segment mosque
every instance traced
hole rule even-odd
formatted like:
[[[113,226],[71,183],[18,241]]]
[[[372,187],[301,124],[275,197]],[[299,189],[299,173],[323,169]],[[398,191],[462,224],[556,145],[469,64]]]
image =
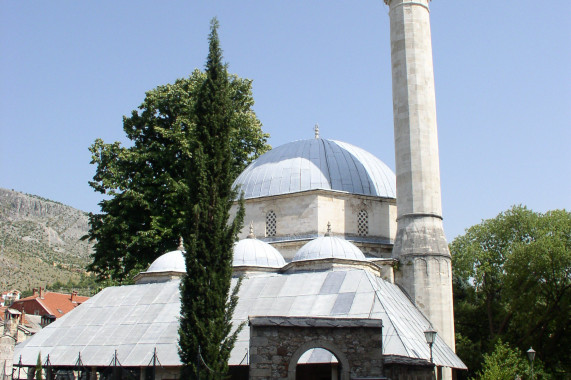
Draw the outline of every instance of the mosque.
[[[451,261],[442,225],[438,151],[428,0],[384,0],[390,7],[396,174],[374,155],[348,143],[321,138],[317,125],[312,139],[295,141],[272,149],[250,164],[234,183],[244,193],[247,224],[234,247],[234,284],[242,277],[238,305],[233,316],[234,327],[245,322],[229,359],[232,379],[413,379],[454,378],[455,371],[467,368],[455,354]],[[186,273],[182,246],[157,258],[148,269],[135,277],[135,285],[107,288],[14,349],[14,373],[35,367],[40,354],[48,369],[62,374],[77,371],[92,378],[171,379],[179,379],[178,332],[180,277]]]

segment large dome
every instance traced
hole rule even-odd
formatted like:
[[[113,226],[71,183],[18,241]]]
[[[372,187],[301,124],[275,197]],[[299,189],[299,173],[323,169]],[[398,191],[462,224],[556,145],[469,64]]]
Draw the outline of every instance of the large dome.
[[[246,199],[292,193],[317,189],[334,190],[357,194],[396,198],[396,180],[393,171],[377,158],[365,150],[344,142],[317,138],[292,142],[273,149],[261,156],[250,164],[235,181],[234,186],[240,185]]]

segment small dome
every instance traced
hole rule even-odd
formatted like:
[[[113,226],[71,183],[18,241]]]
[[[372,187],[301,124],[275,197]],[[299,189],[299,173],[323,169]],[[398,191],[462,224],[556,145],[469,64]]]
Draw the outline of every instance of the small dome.
[[[371,153],[350,144],[338,141],[316,138],[315,139],[301,140],[282,145],[267,152],[251,163],[239,176],[233,184],[243,191],[245,199],[293,193],[318,189],[339,191],[358,194],[392,198],[396,198],[396,182],[395,175],[389,167]]]
[[[184,255],[184,252],[180,250],[175,250],[162,255],[153,262],[149,267],[145,273],[170,272],[186,272],[186,267]]]
[[[307,243],[299,249],[292,261],[300,261],[321,259],[328,258],[336,258],[356,260],[364,261],[366,258],[360,249],[350,242],[342,238],[330,236],[322,236],[324,237],[319,237]]]
[[[285,261],[282,255],[273,247],[269,244],[254,238],[250,237],[237,242],[234,246],[233,251],[233,266],[252,266],[278,268],[285,266]]]

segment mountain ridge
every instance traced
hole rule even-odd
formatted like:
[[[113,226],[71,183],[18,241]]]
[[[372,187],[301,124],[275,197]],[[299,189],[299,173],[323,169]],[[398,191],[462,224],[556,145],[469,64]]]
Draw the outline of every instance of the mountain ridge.
[[[26,290],[40,286],[45,287],[57,281],[62,283],[78,280],[81,274],[85,273],[85,267],[90,261],[90,256],[93,252],[92,244],[81,238],[87,234],[89,227],[87,213],[67,205],[38,196],[0,188],[0,290]]]

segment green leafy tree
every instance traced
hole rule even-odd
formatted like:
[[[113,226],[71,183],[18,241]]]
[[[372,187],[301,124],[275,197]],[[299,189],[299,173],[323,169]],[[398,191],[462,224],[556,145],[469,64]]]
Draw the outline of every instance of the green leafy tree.
[[[123,129],[131,143],[127,148],[118,142],[108,144],[99,139],[90,147],[92,163],[98,166],[90,186],[107,197],[100,203],[102,214],[90,214],[90,230],[87,237],[94,242],[95,252],[92,256],[93,260],[88,269],[96,274],[100,280],[110,279],[114,282],[125,283],[135,274],[144,269],[159,255],[177,246],[188,210],[183,207],[188,191],[195,191],[195,180],[188,182],[190,165],[194,159],[193,154],[199,94],[207,75],[196,69],[188,78],[180,79],[174,83],[158,87],[146,93],[145,99],[139,108],[123,119]],[[228,83],[227,95],[228,101],[227,136],[231,150],[230,178],[234,178],[254,159],[269,149],[267,134],[263,133],[260,123],[252,109],[253,103],[251,81],[226,74]]]
[[[480,369],[485,357],[481,355],[493,352],[495,343],[500,339],[523,352],[532,345],[537,352],[538,358],[545,362],[546,370],[555,373],[571,372],[571,366],[568,353],[571,349],[571,213],[564,210],[551,211],[544,214],[534,212],[522,206],[515,206],[495,217],[469,228],[464,235],[456,238],[450,245],[453,260],[454,276],[454,302],[458,353],[467,363],[472,375]]]
[[[494,349],[491,353],[483,355],[483,365],[476,378],[479,380],[509,380],[520,379],[524,380],[531,379],[532,373],[530,363],[523,353],[514,349],[508,344],[501,341],[501,339],[495,344]],[[540,379],[545,380],[551,379],[551,376],[544,372],[542,362],[538,359],[534,361],[533,379],[536,380]]]
[[[187,181],[186,185],[190,191],[185,192],[188,196],[184,204],[188,212],[184,221],[185,260],[187,273],[181,283],[181,315],[179,333],[179,353],[183,366],[182,379],[197,375],[202,379],[220,379],[227,373],[229,356],[237,336],[237,331],[232,332],[231,318],[237,303],[237,285],[231,292],[232,264],[232,248],[243,222],[244,212],[243,199],[240,199],[238,212],[231,222],[229,212],[237,193],[232,188],[235,170],[231,145],[231,121],[233,112],[230,85],[222,57],[217,31],[218,24],[215,18],[211,24],[209,39],[209,52],[206,65],[206,79],[200,87],[195,108],[196,122],[194,130],[195,137],[188,143],[193,159],[188,161]]]

